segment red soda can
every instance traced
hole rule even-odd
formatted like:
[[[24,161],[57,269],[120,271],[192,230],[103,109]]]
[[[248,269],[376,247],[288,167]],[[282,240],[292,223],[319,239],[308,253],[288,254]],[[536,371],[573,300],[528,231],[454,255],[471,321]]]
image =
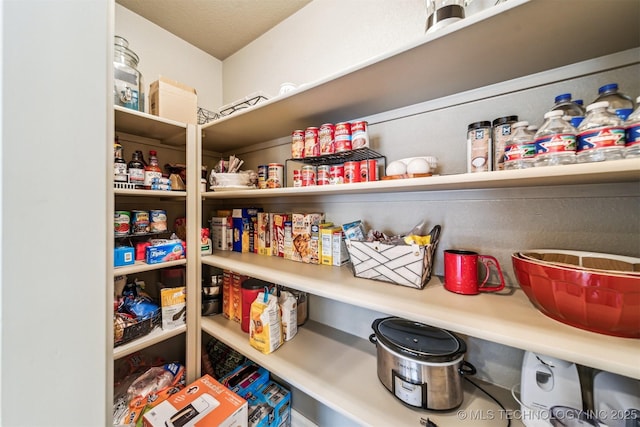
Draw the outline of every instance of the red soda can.
[[[333,124],[328,123],[321,125],[319,131],[320,155],[331,154],[335,153],[335,139],[334,141],[335,133],[335,127]]]
[[[346,122],[342,122],[335,125],[334,139],[335,149],[336,153],[340,152],[349,151],[352,149],[351,136],[351,127],[350,123]]]
[[[350,161],[344,163],[344,183],[355,183],[360,182],[361,175],[360,172],[360,161]]]
[[[344,182],[344,167],[341,163],[336,165],[332,165],[330,166],[329,177],[329,184],[332,185],[339,184],[343,184]]]
[[[320,155],[319,134],[319,129],[316,127],[309,127],[305,130],[304,151],[304,157],[307,158],[312,157],[316,157]]]

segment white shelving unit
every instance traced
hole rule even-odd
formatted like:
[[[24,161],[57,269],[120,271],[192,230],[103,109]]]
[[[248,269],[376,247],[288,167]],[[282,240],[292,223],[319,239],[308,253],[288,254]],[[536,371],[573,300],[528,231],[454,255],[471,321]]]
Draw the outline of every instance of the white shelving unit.
[[[565,66],[640,47],[640,37],[627,29],[636,27],[640,1],[597,2],[536,0],[510,0],[449,26],[406,47],[203,126],[201,150],[228,152],[290,135],[291,131],[316,124],[356,119]],[[218,252],[201,258],[201,263],[271,281],[340,302],[414,320],[516,348],[538,352],[588,366],[640,379],[640,341],[593,333],[559,323],[538,312],[519,289],[507,296],[483,295],[463,299],[445,291],[439,278],[434,276],[424,290],[418,290],[354,277],[349,267],[330,267],[304,264],[253,254]],[[357,422],[374,425],[416,425],[420,416],[393,399],[372,374],[376,370],[370,342],[313,324],[302,326],[299,335],[269,356],[253,350],[236,324],[216,315],[199,319],[202,331],[232,346],[312,397]],[[640,159],[611,162],[472,174],[446,175],[412,179],[309,188],[207,192],[200,195],[204,203],[231,200],[285,199],[288,204],[334,196],[377,193],[423,192],[640,182]],[[485,407],[486,399],[475,392],[466,394],[464,408]],[[441,425],[470,424],[456,420],[456,414],[427,414]],[[499,39],[501,52],[488,58],[486,53]],[[617,25],[602,25],[603,15]]]
[[[146,144],[155,145],[157,149],[167,148],[184,151],[184,160],[189,170],[196,170],[196,129],[194,125],[189,125],[121,107],[115,105],[114,112],[116,133],[122,133],[144,138]],[[185,351],[184,359],[189,379],[194,379],[196,371],[199,370],[199,351],[196,340],[200,333],[197,321],[199,310],[189,309],[187,313],[187,321],[185,326],[167,330],[157,327],[148,334],[131,342],[114,348],[113,357],[117,359],[150,347],[179,335],[185,335]],[[195,200],[197,196],[195,185],[193,184],[183,191],[162,191],[135,189],[123,189],[117,188],[112,190],[116,208],[119,202],[147,204],[151,203],[155,206],[162,206],[166,202],[183,204],[186,215],[187,223],[196,224]],[[195,266],[186,270],[188,307],[195,307],[195,291],[200,283],[196,281],[196,265],[199,265],[196,254],[199,249],[199,229],[195,227],[187,227],[187,244],[193,244],[194,250],[187,250],[186,258],[157,264],[148,264],[142,261],[137,261],[132,265],[112,268],[113,276],[129,275],[178,266]]]

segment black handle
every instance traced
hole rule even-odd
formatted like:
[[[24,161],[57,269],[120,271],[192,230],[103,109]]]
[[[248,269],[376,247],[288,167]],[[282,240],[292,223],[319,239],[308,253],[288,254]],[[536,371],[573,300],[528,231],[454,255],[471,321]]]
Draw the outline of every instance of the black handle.
[[[458,369],[459,374],[463,376],[471,375],[475,375],[477,371],[475,367],[470,363],[466,361],[463,361],[461,366]]]
[[[377,344],[377,339],[375,334],[371,334],[369,337],[369,341],[374,344]]]

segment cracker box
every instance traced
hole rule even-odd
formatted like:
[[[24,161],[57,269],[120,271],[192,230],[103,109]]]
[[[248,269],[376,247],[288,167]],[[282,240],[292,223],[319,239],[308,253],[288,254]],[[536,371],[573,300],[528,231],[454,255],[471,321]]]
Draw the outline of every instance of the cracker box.
[[[185,314],[186,310],[186,287],[177,287],[175,288],[165,288],[160,290],[160,294],[162,315],[162,329],[170,329],[186,324],[186,318]]]
[[[319,264],[319,226],[324,220],[324,213],[309,213],[305,214],[295,213],[292,216],[292,239],[293,247],[292,260],[314,264]]]
[[[254,392],[245,396],[248,402],[249,408],[249,427],[270,427],[291,426],[291,395],[290,391],[273,381],[269,381]]]
[[[220,379],[220,383],[239,395],[244,396],[253,393],[269,381],[269,371],[250,360],[248,360]]]
[[[174,80],[169,79],[165,77],[161,77],[156,81],[151,83],[149,94],[149,110],[150,114],[184,123],[197,125],[197,95],[195,89]]]
[[[144,415],[143,420],[143,427],[208,427],[212,426],[225,427],[248,427],[248,406],[247,401],[208,375],[204,376],[188,385],[179,392],[166,399]]]
[[[211,218],[211,236],[213,248],[215,250],[225,250],[229,251],[233,249],[233,223],[231,215],[227,216],[217,216]]]
[[[255,225],[257,218],[257,213],[262,212],[262,208],[243,208],[241,209],[234,209],[232,214],[233,232],[233,243],[232,250],[238,252],[254,252],[254,239]]]
[[[249,276],[239,274],[234,272],[232,278],[230,293],[230,319],[237,322],[241,322],[242,316],[242,284]]]
[[[283,258],[289,260],[293,260],[293,246],[292,229],[292,225],[291,221],[285,221],[284,226],[284,251]]]
[[[272,240],[271,247],[273,256],[284,257],[285,223],[290,220],[290,215],[285,213],[272,213],[270,217],[270,232]]]
[[[257,253],[261,255],[272,255],[272,244],[271,231],[270,220],[271,214],[266,212],[258,212],[257,215]]]
[[[350,258],[343,231],[341,227],[337,227],[333,232],[332,241],[332,261],[334,266],[341,266],[349,262]]]

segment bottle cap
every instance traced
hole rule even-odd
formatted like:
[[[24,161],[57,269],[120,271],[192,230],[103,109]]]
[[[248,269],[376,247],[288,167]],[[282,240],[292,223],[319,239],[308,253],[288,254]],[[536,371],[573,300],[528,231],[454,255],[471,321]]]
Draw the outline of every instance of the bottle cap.
[[[523,127],[529,126],[529,122],[527,121],[521,121],[514,123],[512,126],[512,128]]]
[[[592,103],[586,107],[586,111],[589,112],[595,109],[602,108],[608,108],[609,106],[609,102],[607,101],[602,101],[600,102]]]
[[[553,110],[544,114],[544,119],[547,119],[553,117],[561,117],[564,115],[564,111],[560,110]]]
[[[571,93],[564,93],[566,94],[561,94],[556,96],[555,99],[555,103],[564,102],[562,101],[567,101],[571,100]]]
[[[618,84],[616,83],[610,83],[599,88],[598,93],[600,94],[607,91],[613,90],[617,90],[618,88]]]

